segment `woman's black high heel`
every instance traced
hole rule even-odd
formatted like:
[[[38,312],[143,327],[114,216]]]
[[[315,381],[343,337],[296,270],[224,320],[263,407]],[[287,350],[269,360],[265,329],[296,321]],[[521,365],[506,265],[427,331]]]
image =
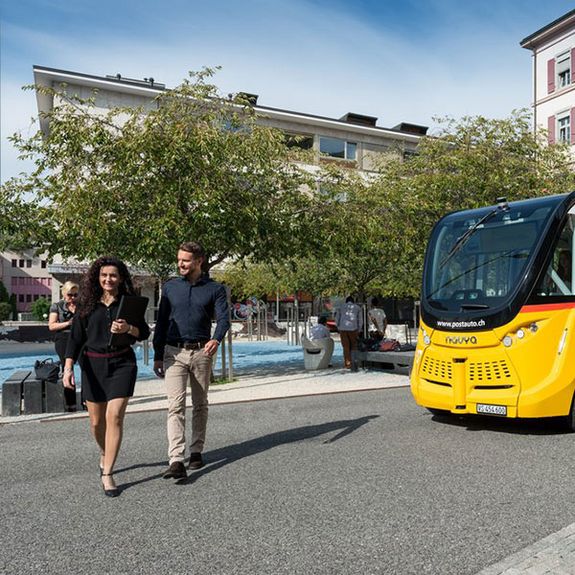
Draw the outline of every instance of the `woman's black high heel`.
[[[103,491],[104,489],[104,494],[109,497],[117,497],[120,493],[119,489],[116,487],[107,490],[102,482]],[[113,473],[101,473],[101,477],[104,477],[113,476]]]

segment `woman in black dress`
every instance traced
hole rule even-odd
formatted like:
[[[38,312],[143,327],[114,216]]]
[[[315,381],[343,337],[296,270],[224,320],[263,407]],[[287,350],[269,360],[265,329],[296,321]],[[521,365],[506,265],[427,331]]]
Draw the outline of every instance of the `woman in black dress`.
[[[78,361],[82,369],[82,388],[89,415],[91,430],[100,449],[100,467],[103,489],[107,496],[114,497],[120,494],[113,479],[113,468],[118,455],[122,439],[124,417],[129,398],[133,395],[137,373],[136,357],[131,346],[117,348],[109,345],[111,333],[131,335],[134,341],[148,339],[150,331],[144,317],[133,326],[117,316],[120,297],[135,295],[130,275],[126,266],[121,260],[113,257],[101,257],[92,264],[83,280],[77,315],[73,323],[67,347],[63,381],[65,387],[71,389],[75,387],[73,368],[74,362]]]

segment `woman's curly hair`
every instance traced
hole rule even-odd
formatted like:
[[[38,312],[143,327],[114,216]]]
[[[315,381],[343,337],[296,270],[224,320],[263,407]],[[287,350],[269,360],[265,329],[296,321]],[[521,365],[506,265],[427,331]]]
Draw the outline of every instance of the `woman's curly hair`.
[[[80,291],[79,312],[79,317],[85,317],[91,314],[102,297],[103,290],[100,284],[99,277],[101,268],[107,266],[113,266],[117,268],[120,276],[120,283],[118,289],[118,296],[127,295],[136,295],[133,285],[131,277],[126,265],[118,258],[111,256],[103,256],[94,261],[83,278]]]

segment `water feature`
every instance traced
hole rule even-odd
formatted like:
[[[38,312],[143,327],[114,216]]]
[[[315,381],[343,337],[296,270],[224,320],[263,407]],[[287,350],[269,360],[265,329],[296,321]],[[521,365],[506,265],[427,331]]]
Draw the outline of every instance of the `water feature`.
[[[287,345],[285,341],[268,341],[259,342],[233,342],[233,366],[235,375],[257,371],[263,368],[270,370],[276,367],[291,366],[289,367],[303,366],[303,352],[300,346]],[[59,360],[51,347],[39,346],[37,351],[28,350],[19,352],[16,344],[11,344],[10,349],[5,353],[0,354],[0,385],[6,380],[11,373],[17,370],[32,370],[36,360],[50,357],[55,361]],[[138,360],[138,379],[150,379],[155,377],[152,369],[153,351],[150,352],[150,363],[145,365],[143,357],[143,348],[140,344],[135,349]],[[341,363],[342,355],[341,346],[336,343],[333,358],[336,363]],[[217,377],[221,372],[221,355],[219,352],[214,368],[214,372]]]

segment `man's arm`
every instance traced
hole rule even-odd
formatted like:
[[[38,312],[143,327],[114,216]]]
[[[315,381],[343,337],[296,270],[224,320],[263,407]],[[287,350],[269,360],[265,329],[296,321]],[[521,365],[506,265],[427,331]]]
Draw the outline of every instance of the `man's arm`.
[[[155,374],[159,377],[164,377],[163,361],[170,315],[170,303],[165,294],[161,296],[154,332],[153,342],[154,352],[154,364],[153,369]]]
[[[221,342],[230,327],[229,310],[226,290],[224,286],[220,286],[216,295],[214,308],[216,320],[216,327],[212,338],[220,342]]]

